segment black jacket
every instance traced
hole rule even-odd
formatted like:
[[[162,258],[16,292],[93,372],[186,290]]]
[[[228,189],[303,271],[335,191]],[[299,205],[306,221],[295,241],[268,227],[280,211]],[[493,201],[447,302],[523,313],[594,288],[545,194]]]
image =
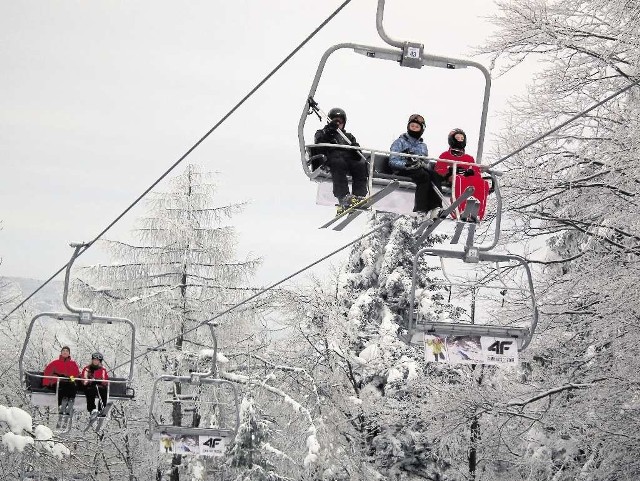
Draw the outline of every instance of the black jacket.
[[[337,130],[331,130],[328,126],[315,132],[314,143],[328,143],[340,145],[348,145],[359,146],[355,138],[351,133],[344,131],[345,136],[349,139],[350,143],[343,139]],[[329,164],[336,159],[344,159],[344,161],[359,161],[361,157],[358,153],[359,151],[355,150],[324,147],[314,147],[310,150],[312,155],[323,154],[326,156]]]

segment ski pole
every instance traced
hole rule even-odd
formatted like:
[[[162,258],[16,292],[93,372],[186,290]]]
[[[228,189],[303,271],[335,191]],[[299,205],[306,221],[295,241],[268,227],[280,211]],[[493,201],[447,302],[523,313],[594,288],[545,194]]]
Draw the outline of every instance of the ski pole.
[[[322,122],[324,120],[328,125],[332,121],[325,112],[321,110],[317,102],[311,97],[309,97],[308,102],[310,109],[309,113],[315,113]],[[352,145],[350,140],[339,127],[337,130],[342,139],[346,141],[348,145]],[[367,159],[359,149],[357,152],[360,157],[367,163]]]

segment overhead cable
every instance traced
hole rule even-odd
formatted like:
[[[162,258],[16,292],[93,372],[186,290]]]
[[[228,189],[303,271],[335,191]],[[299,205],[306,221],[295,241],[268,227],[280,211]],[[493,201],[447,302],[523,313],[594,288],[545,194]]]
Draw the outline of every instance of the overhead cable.
[[[537,137],[518,149],[505,156],[488,166],[492,168],[517,154],[536,143],[581,117],[585,116],[589,112],[620,95],[640,83],[640,79],[637,80],[614,93],[583,111],[575,115],[566,121]]]
[[[232,108],[207,132],[194,144],[176,161],[153,183],[95,237],[90,241],[86,243],[86,247],[78,253],[78,257],[86,251],[118,222],[136,205],[171,172],[190,154],[224,122],[247,100],[260,88],[285,64],[324,27],[344,8],[353,0],[346,0],[315,29],[252,89]],[[43,283],[2,318],[3,321],[16,311],[63,271],[67,268],[68,263],[61,267]]]
[[[344,245],[280,280],[263,289],[234,305],[210,318],[183,332],[181,334],[161,343],[154,347],[148,348],[146,352],[134,356],[133,360],[143,357],[163,346],[175,341],[180,337],[193,331],[204,325],[212,322],[260,296],[309,269],[356,243],[384,228],[391,226],[401,215],[397,214],[390,219],[364,234]],[[125,362],[113,368],[113,370],[128,364],[130,362]]]

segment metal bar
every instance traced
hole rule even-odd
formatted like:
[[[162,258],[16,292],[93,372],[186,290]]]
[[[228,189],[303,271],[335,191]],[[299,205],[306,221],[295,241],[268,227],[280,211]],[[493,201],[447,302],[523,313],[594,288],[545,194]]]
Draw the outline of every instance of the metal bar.
[[[531,323],[528,331],[528,335],[523,341],[521,350],[526,349],[530,343],[537,327],[539,315],[531,270],[528,264],[524,258],[520,256],[509,254],[495,254],[479,252],[478,256],[480,261],[498,262],[515,261],[525,269],[531,302]],[[414,260],[414,268],[417,264],[417,259],[420,254],[427,253],[442,257],[454,258],[462,260],[465,256],[465,252],[431,248],[427,247],[418,251]],[[412,285],[412,296],[410,299],[410,310],[412,316],[415,289]]]
[[[413,323],[413,308],[415,301],[415,296],[417,273],[417,265],[420,254],[427,249],[422,249],[417,251],[415,257],[414,255],[412,270],[412,284],[409,302],[409,314],[408,325],[410,333],[413,329],[412,325]],[[444,216],[448,216],[453,210],[457,208],[460,203],[465,201],[474,191],[473,187],[468,187],[456,201],[449,206],[441,215]],[[421,235],[416,244],[418,246],[427,239],[429,235],[439,226],[440,222],[436,222],[434,221]]]
[[[91,323],[92,313],[92,309],[78,308],[71,306],[68,300],[68,296],[70,277],[72,265],[82,252],[81,252],[83,248],[88,246],[88,244],[82,243],[72,243],[71,246],[74,250],[70,260],[66,265],[64,285],[63,296],[63,302],[65,306],[69,311],[78,315],[80,321],[87,323]]]
[[[376,26],[379,36],[388,44],[399,48],[403,48],[405,42],[398,40],[394,39],[388,36],[385,31],[383,25],[384,10],[385,0],[378,0],[376,15]]]

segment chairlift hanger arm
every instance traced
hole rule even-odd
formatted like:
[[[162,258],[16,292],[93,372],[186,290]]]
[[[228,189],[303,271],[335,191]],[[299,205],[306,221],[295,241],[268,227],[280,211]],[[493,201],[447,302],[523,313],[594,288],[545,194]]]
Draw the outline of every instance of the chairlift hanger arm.
[[[217,351],[217,339],[214,328],[214,323],[207,323],[208,328],[209,326],[211,336],[212,338],[214,353],[212,357],[212,362],[210,370],[204,373],[192,373],[192,377],[196,376],[200,378],[208,378],[212,376],[216,373]]]
[[[78,314],[81,321],[90,323],[92,316],[92,310],[90,309],[73,307],[68,300],[69,285],[70,281],[71,269],[76,259],[89,244],[82,243],[71,243],[70,246],[74,248],[74,251],[69,262],[67,264],[65,272],[64,288],[63,293],[63,302],[65,306],[70,312]]]

